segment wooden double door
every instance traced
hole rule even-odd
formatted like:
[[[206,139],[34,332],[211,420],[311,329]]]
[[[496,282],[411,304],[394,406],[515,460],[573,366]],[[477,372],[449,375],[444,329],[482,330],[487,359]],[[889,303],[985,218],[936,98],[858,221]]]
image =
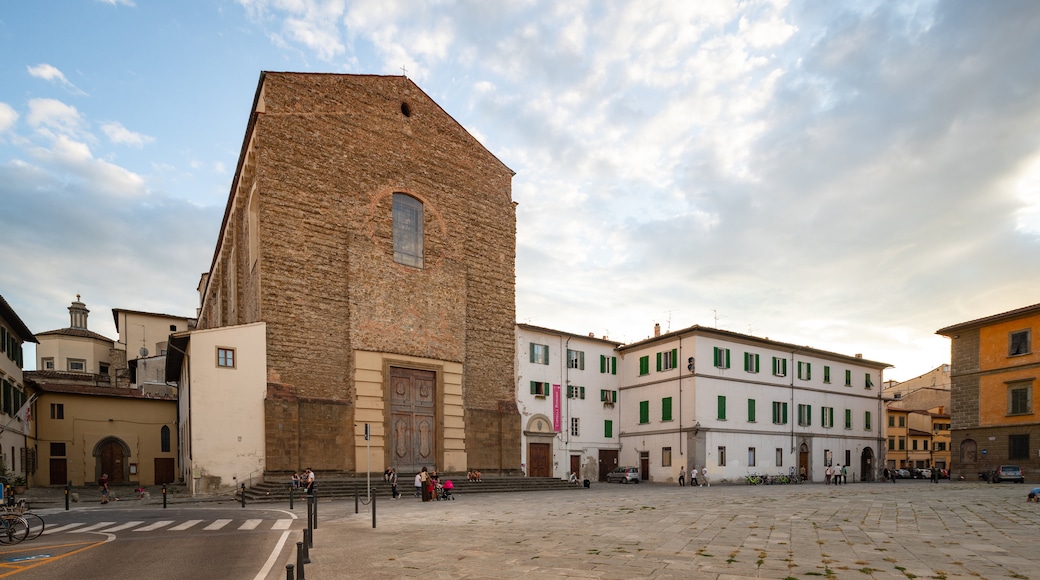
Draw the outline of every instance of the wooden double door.
[[[390,447],[390,464],[402,475],[415,473],[425,466],[432,471],[437,469],[436,394],[436,373],[433,371],[390,367],[390,430],[388,443]]]

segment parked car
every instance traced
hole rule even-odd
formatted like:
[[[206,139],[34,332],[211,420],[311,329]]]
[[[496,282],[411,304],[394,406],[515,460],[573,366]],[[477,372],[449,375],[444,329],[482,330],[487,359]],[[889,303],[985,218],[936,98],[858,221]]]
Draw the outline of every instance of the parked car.
[[[606,478],[608,483],[616,482],[623,483],[640,483],[640,475],[638,467],[618,467],[607,474]]]
[[[990,479],[991,483],[999,483],[1003,481],[1011,481],[1017,483],[1024,483],[1024,476],[1019,466],[1015,465],[1002,465],[992,472]]]
[[[927,468],[915,468],[912,473],[912,477],[916,479],[930,479],[932,475],[931,469]]]
[[[909,470],[900,468],[894,470],[897,479],[907,479],[911,478],[911,474]]]

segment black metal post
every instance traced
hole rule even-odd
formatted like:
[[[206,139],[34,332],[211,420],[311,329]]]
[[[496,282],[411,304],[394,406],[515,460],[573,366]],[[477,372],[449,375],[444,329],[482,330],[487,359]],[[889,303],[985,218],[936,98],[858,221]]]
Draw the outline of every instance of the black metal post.
[[[310,563],[309,554],[309,550],[312,545],[313,539],[313,535],[312,530],[306,529],[305,528],[304,533],[305,539],[303,543],[304,545],[303,549],[304,551],[304,563]]]
[[[304,561],[304,542],[297,542],[297,560],[296,564],[297,574],[297,580],[305,580]]]
[[[295,580],[294,573],[294,565],[292,564],[287,564],[286,567],[286,580]]]
[[[318,516],[317,518],[318,510],[318,499],[317,492],[316,488],[313,488],[312,496],[313,502],[313,522],[312,529],[317,529],[318,525]]]
[[[306,542],[309,546],[311,540],[307,537],[313,529],[313,497],[308,495],[307,504],[308,505],[307,512],[307,525],[305,531],[305,538]]]
[[[376,527],[376,494],[373,494],[371,499],[372,507],[372,528],[375,529]]]
[[[355,487],[355,491],[354,495],[355,501],[355,514],[359,514],[359,496],[358,491],[356,485]]]
[[[70,508],[70,496],[71,480],[65,487],[65,509],[67,512]]]
[[[289,490],[289,504],[290,510],[294,510],[294,489],[291,484]]]
[[[241,483],[241,505],[243,508],[246,507],[245,490],[245,483]]]
[[[163,509],[167,509],[167,488],[166,484],[163,484],[162,491],[163,505]]]

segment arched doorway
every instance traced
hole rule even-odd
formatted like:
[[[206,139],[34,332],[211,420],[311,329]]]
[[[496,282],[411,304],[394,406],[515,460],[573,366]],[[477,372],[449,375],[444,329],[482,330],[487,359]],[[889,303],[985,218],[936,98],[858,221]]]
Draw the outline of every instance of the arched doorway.
[[[536,414],[529,421],[524,433],[527,441],[525,474],[530,477],[550,477],[554,476],[553,444],[555,437],[555,433],[552,428],[552,422],[546,415]]]
[[[875,481],[875,465],[873,449],[871,447],[867,447],[862,450],[861,457],[860,470],[862,481],[869,482]]]
[[[121,439],[110,437],[101,440],[95,446],[93,454],[95,458],[95,481],[103,474],[108,474],[110,484],[119,484],[129,481],[129,469],[130,449]]]

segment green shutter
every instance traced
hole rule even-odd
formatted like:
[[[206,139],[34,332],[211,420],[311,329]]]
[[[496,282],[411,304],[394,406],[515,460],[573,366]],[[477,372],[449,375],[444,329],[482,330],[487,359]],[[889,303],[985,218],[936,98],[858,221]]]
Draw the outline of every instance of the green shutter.
[[[833,427],[834,419],[834,409],[832,408],[828,408],[828,425],[829,427]]]
[[[611,373],[612,375],[616,375],[617,371],[616,366],[616,357],[611,357]]]
[[[678,362],[678,352],[677,347],[676,349],[672,349],[672,358],[673,368],[677,368],[679,363]]]
[[[851,410],[846,408],[845,413],[845,428],[847,429],[851,429],[851,425],[852,419]]]
[[[717,418],[720,420],[725,420],[726,416],[726,396],[718,396],[717,402],[718,406],[718,414]]]
[[[585,399],[585,387],[581,386],[583,387],[580,387],[580,396],[579,398],[583,400]]]
[[[612,420],[604,420],[604,438],[612,438]]]
[[[806,426],[811,426],[811,420],[812,410],[811,412],[812,406],[807,404],[806,409]]]
[[[649,423],[649,401],[641,401],[639,405],[640,405],[640,424]]]
[[[607,357],[604,355],[600,355],[600,370],[601,374],[607,372],[606,368],[607,366]]]
[[[647,355],[640,358],[640,375],[644,375],[649,374],[649,356]]]
[[[830,367],[828,366],[824,366],[824,383],[830,383]]]
[[[784,402],[782,405],[782,423],[787,425],[788,421],[788,403]]]
[[[871,415],[870,411],[866,411],[865,414],[865,430],[868,430],[867,431],[871,430]]]
[[[662,399],[662,421],[668,421],[672,420],[672,397],[666,397]]]
[[[536,362],[535,349],[535,344],[533,343],[529,343],[529,356],[531,364]]]
[[[656,369],[659,373],[662,369],[662,357],[663,353],[662,352],[658,352],[657,354],[656,352]]]
[[[536,395],[537,393],[536,381],[531,381],[530,386],[530,391],[532,395]]]
[[[756,422],[756,416],[755,399],[748,399],[748,422]]]

